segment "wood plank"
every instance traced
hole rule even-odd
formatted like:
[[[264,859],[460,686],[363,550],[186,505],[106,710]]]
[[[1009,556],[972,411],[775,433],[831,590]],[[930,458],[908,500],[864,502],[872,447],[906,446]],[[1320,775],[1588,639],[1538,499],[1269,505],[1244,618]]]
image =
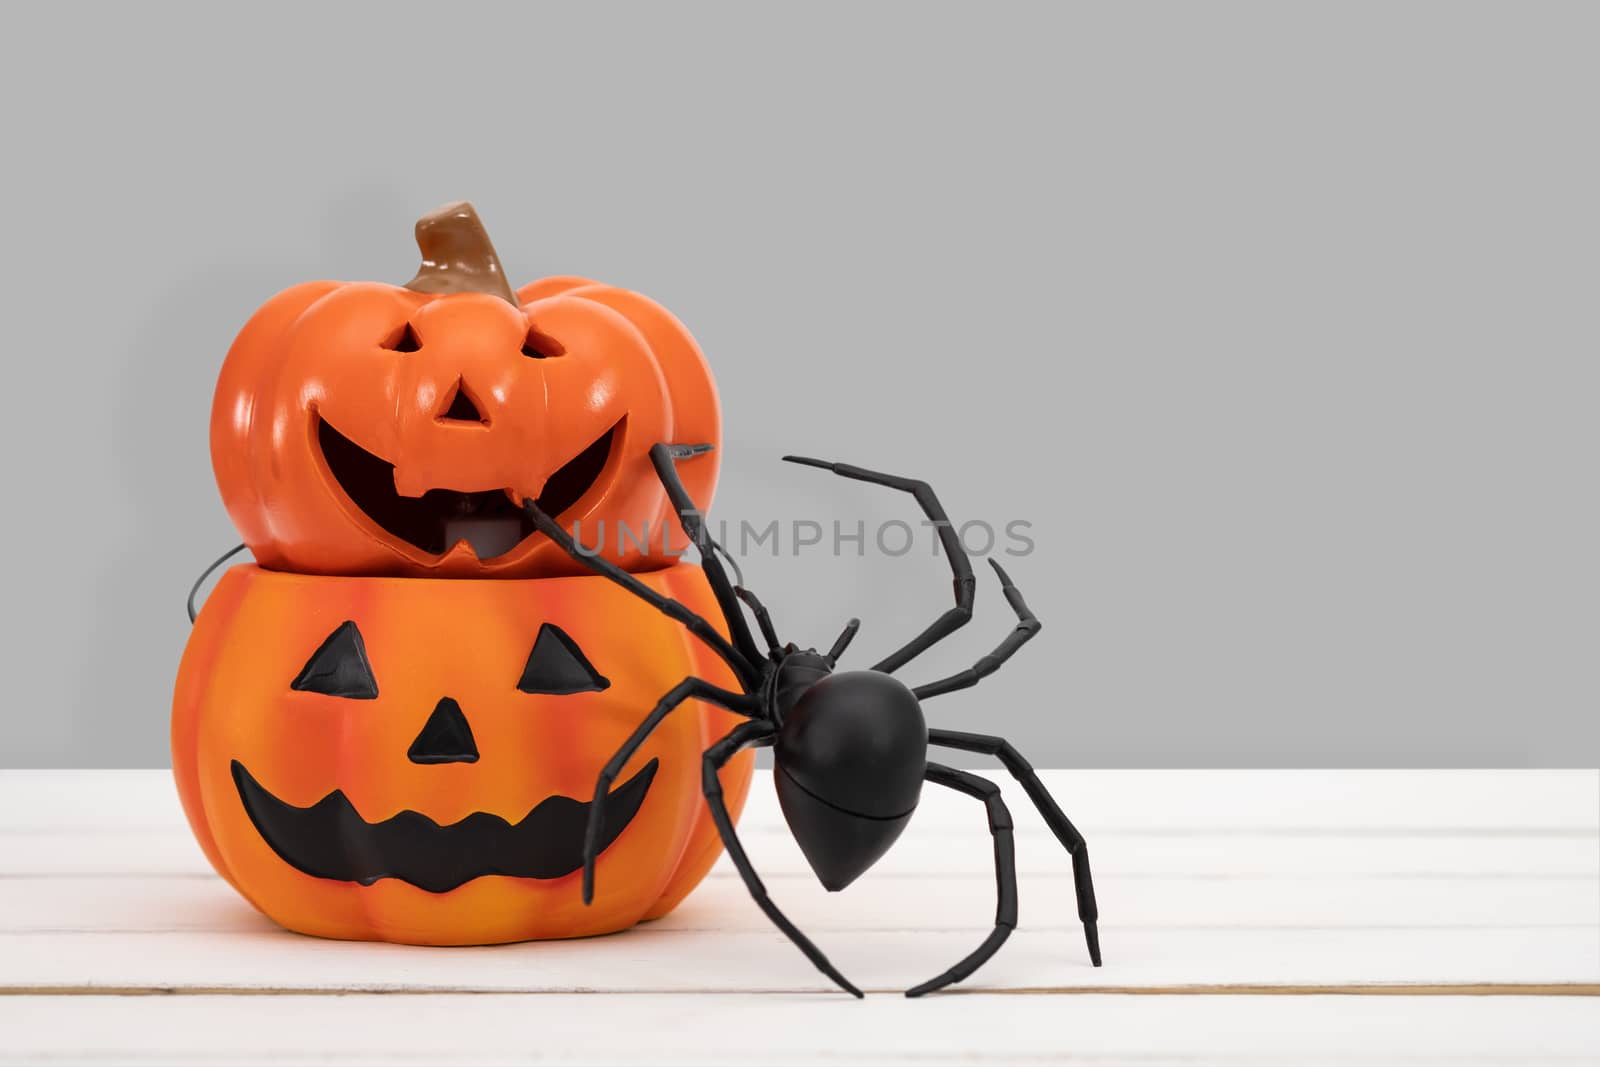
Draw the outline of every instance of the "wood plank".
[[[1230,928],[1242,929],[1535,928],[1594,929],[1600,919],[1600,874],[1587,878],[1319,878],[1295,882],[1254,878],[1214,879],[1129,879],[1103,874],[1096,880],[1106,925],[1117,929]],[[89,879],[0,879],[0,932],[155,932],[183,930],[224,933],[261,928],[260,916],[217,877],[184,879],[112,876]],[[941,877],[933,894],[915,880],[868,875],[844,893],[828,894],[810,875],[765,878],[775,900],[808,931],[977,930],[991,920],[995,899],[994,881],[987,869]],[[766,930],[769,921],[748,898],[742,883],[732,873],[715,875],[675,912],[652,928],[685,932]],[[1019,894],[1023,929],[1068,931],[1078,928],[1070,876],[1051,874],[1024,879]]]
[[[0,1062],[133,1060],[168,1064],[445,1062],[477,1065],[547,1060],[573,1063],[794,1064],[822,1061],[873,1064],[1085,1061],[1158,1067],[1177,1064],[1291,1062],[1304,1065],[1413,1062],[1549,1065],[1591,1062],[1600,1042],[1600,1013],[1591,1001],[1553,998],[1253,997],[1164,998],[1097,996],[1065,1003],[1050,997],[957,996],[915,1001],[875,996],[862,1003],[839,997],[492,995],[475,996],[0,997]]]
[[[623,934],[575,941],[454,949],[323,941],[266,928],[238,932],[86,933],[12,933],[0,935],[0,987],[23,990],[53,987],[475,991],[745,991],[756,990],[825,991],[824,981],[775,930],[708,930],[688,934],[651,924]],[[1600,931],[1562,928],[1364,929],[1125,929],[1106,925],[1106,967],[1089,967],[1080,936],[1072,931],[1023,929],[970,983],[976,988],[1073,989],[1253,985],[1316,987],[1407,984],[1445,986],[1600,983]],[[938,973],[975,946],[981,931],[840,931],[816,939],[842,970],[865,989],[900,990]]]
[[[1096,875],[1129,878],[1266,878],[1306,880],[1328,877],[1505,877],[1600,878],[1600,833],[1558,831],[1542,836],[1486,836],[1467,833],[1444,833],[1415,836],[1381,836],[1355,832],[1301,837],[1241,833],[1163,837],[1098,832],[1089,838]],[[78,830],[43,833],[0,832],[0,878],[50,876],[89,878],[126,875],[212,878],[214,874],[183,824],[154,831]],[[870,876],[911,878],[985,872],[989,860],[988,834],[982,823],[951,832],[919,818]],[[803,857],[782,826],[761,825],[766,812],[758,809],[740,825],[741,837],[767,877],[810,877]],[[1031,813],[1017,812],[1017,870],[1026,877],[1069,872],[1070,861],[1047,829]]]
[[[1088,834],[1141,833],[1170,836],[1193,832],[1252,831],[1296,834],[1366,830],[1385,835],[1450,830],[1489,834],[1600,830],[1600,770],[1447,770],[1443,771],[1337,770],[1054,770],[1040,772],[1063,806]],[[68,827],[104,830],[167,829],[181,818],[169,772],[154,770],[0,770],[0,829],[49,834]],[[973,817],[971,800],[930,787],[918,817],[962,833]],[[752,825],[779,825],[771,788],[764,776],[753,791]],[[1029,805],[1000,768],[982,763],[984,770],[1007,787],[1008,802],[1019,812]]]
[[[1390,821],[1373,825],[1374,812],[1329,794],[1330,775],[1321,771],[1307,780],[1326,808],[1299,814],[1293,824],[1280,822],[1272,805],[1237,808],[1238,793],[1276,772],[1183,772],[1200,787],[1167,786],[1169,772],[1096,772],[1110,802],[1131,792],[1132,807],[1108,814],[1104,824],[1080,819],[1099,870],[1123,875],[1180,873],[1216,877],[1396,874],[1435,877],[1464,873],[1588,875],[1600,871],[1600,772],[1351,772],[1361,786],[1360,803],[1380,802]],[[113,771],[109,772],[0,772],[0,878],[19,875],[206,874],[209,870],[183,821],[165,772]],[[956,874],[986,862],[986,833],[980,812],[965,799],[932,789],[907,834],[877,870],[884,875]],[[786,829],[763,771],[740,831],[768,875],[804,874],[805,864]],[[1066,859],[1014,782],[1005,789],[1018,823],[1019,869],[1026,874],[1065,870]],[[1152,823],[1144,820],[1162,808],[1152,800],[1159,793],[1177,811]],[[1053,783],[1075,782],[1076,774],[1048,772]],[[1420,806],[1404,801],[1407,790],[1430,802]]]

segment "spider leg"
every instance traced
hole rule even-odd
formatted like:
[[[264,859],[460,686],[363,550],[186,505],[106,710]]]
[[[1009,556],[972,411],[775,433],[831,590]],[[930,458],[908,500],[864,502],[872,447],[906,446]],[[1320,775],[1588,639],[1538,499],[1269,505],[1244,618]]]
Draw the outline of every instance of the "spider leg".
[[[739,599],[750,606],[769,649],[769,653],[775,655],[779,652],[781,643],[778,638],[769,613],[753,592],[741,586],[736,586],[734,590]]]
[[[913,691],[919,700],[970,687],[988,675],[993,673],[1040,630],[1042,625],[1023,600],[1022,595],[1005,572],[994,559],[988,560],[999,577],[1005,598],[1017,615],[1019,622],[994,651],[978,660],[974,666],[951,676],[916,687]]]
[[[722,840],[726,853],[740,875],[755,902],[767,916],[806,956],[818,969],[842,989],[859,998],[863,996],[862,992],[842,975],[825,956],[799,929],[795,927],[770,899],[764,886],[740,844],[723,798],[718,772],[737,752],[746,747],[771,745],[776,729],[768,722],[754,721],[740,725],[705,751],[703,758],[703,790],[709,810]]]
[[[722,659],[748,689],[759,683],[760,673],[741,652],[735,648],[704,618],[685,605],[652,589],[635,576],[597,554],[580,549],[570,534],[530,498],[523,501],[524,510],[537,528],[560,547],[573,559],[624,588],[669,617],[682,624]]]
[[[701,513],[678,476],[675,462],[712,450],[709,445],[674,445],[658,443],[650,449],[651,462],[678,517],[680,527],[695,545],[700,555],[700,563],[720,607],[735,648],[749,661],[759,660],[762,655],[749,630],[732,583],[717,556],[715,544],[706,530]]]
[[[784,456],[785,461],[829,470],[843,477],[889,487],[911,493],[934,527],[952,569],[955,604],[907,644],[878,662],[871,669],[890,674],[967,623],[971,619],[976,585],[969,558],[943,508],[930,486],[923,481],[871,471],[851,465],[795,456]]]
[[[611,787],[627,763],[647,738],[672,711],[689,699],[699,699],[748,717],[754,714],[757,704],[753,698],[725,690],[701,679],[689,677],[667,692],[624,742],[600,772],[589,809],[584,838],[583,859],[582,898],[586,905],[593,902],[595,869],[604,827],[604,811]]]
[[[1047,824],[1071,857],[1078,914],[1084,928],[1089,955],[1094,966],[1101,966],[1101,953],[1097,926],[1098,914],[1086,841],[1062,811],[1026,759],[1005,738],[937,729],[929,729],[929,745],[995,756],[1020,783]]]
[[[847,621],[846,625],[828,652],[826,658],[830,666],[835,664],[854,638],[860,627],[860,619],[853,617]]]
[[[918,997],[967,978],[996,953],[1017,925],[1017,888],[1012,820],[998,785],[984,778],[936,763],[928,763],[925,779],[984,801],[987,809],[989,826],[993,839],[997,893],[997,906],[994,929],[978,947],[955,965],[938,976],[907,991],[906,997]]]

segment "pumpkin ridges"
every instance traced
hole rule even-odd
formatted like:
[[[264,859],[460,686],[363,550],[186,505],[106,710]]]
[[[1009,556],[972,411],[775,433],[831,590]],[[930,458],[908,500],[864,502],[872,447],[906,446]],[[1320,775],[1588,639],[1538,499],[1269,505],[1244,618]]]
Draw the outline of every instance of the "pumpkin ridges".
[[[701,799],[703,812],[678,860],[672,877],[663,888],[659,897],[641,918],[651,920],[669,914],[703,879],[723,852],[721,839]],[[731,817],[737,822],[753,776],[755,754],[753,750],[737,754],[719,775]],[[725,688],[738,689],[737,682],[728,666],[702,643],[684,632],[683,637],[698,676]],[[696,701],[701,720],[699,752],[703,752],[743,720],[730,712]],[[704,617],[726,638],[728,632],[707,582],[693,587],[702,597],[696,604],[678,595]]]
[[[563,296],[595,302],[617,311],[636,325],[657,357],[669,398],[668,409],[677,416],[662,439],[676,443],[721,445],[720,406],[715,384],[703,353],[684,324],[664,306],[639,293],[599,283],[573,285],[562,290]],[[702,513],[710,512],[721,464],[689,463],[679,467],[680,480]],[[663,496],[654,514],[646,518],[651,531],[666,530],[673,551],[686,551],[689,542],[677,526],[675,510]]]
[[[326,486],[331,478],[319,463],[308,473],[283,463],[278,452],[258,446],[262,437],[292,442],[308,453],[317,437],[313,419],[296,416],[297,403],[285,399],[284,392],[297,370],[294,342],[306,324],[336,308],[348,307],[354,298],[383,300],[381,320],[388,323],[399,311],[408,315],[427,298],[403,289],[371,283],[334,283],[325,288],[275,335],[258,335],[256,349],[245,349],[238,361],[255,368],[254,394],[257,409],[250,433],[241,437],[237,446],[248,461],[248,476],[260,497],[263,545],[261,550],[247,535],[245,539],[260,562],[269,569],[298,570],[290,553],[282,549],[299,538],[295,512],[283,506],[303,490],[303,480]],[[367,384],[374,393],[395,392],[392,380]],[[347,569],[341,560],[330,560],[326,571],[336,574]],[[223,373],[235,362],[235,349],[230,349]],[[229,492],[218,474],[226,506]],[[295,390],[295,402],[303,390]]]
[[[269,520],[252,467],[252,453],[249,442],[255,416],[256,369],[252,358],[255,350],[272,342],[268,339],[279,337],[306,309],[342,283],[331,281],[312,281],[290,287],[271,298],[254,313],[236,337],[223,363],[214,392],[210,431],[210,447],[214,476],[234,525],[259,562],[272,567],[279,559],[267,524]]]
[[[214,677],[215,663],[222,650],[217,626],[197,620],[185,648],[174,687],[173,712],[170,730],[175,783],[182,808],[208,861],[217,872],[238,888],[222,857],[204,814],[205,808],[199,777],[196,772],[199,723],[204,694]],[[213,607],[210,619],[221,619],[231,615],[248,590],[249,572],[244,564],[225,571],[207,598],[205,608]]]
[[[697,827],[670,882],[663,890],[659,898],[641,918],[646,921],[662,917],[674,910],[700,883],[722,855],[723,849],[720,836],[708,818],[705,824]],[[735,756],[723,769],[719,776],[730,816],[737,823],[748,795],[753,778],[755,752],[751,750]],[[707,731],[707,736],[713,741],[725,734],[726,730]]]
[[[720,838],[702,799],[698,799],[697,813],[689,832],[676,847],[676,860],[665,869],[653,894],[653,901],[635,918],[637,922],[656,918],[671,910],[708,872],[720,850]],[[649,583],[709,620],[726,639],[727,633],[714,596],[699,567],[681,565],[656,574],[671,575],[673,579]],[[699,794],[700,760],[709,736],[720,737],[739,717],[699,700],[675,712],[674,716],[693,717],[698,727],[686,754],[695,793]],[[674,628],[692,674],[725,688],[737,689],[737,681],[725,663],[681,626]],[[667,689],[678,681],[668,680]],[[707,841],[712,843],[707,856]]]
[[[526,305],[534,301],[561,294],[578,287],[598,285],[599,283],[587,278],[576,276],[550,276],[532,281],[516,291],[517,301],[522,305]]]

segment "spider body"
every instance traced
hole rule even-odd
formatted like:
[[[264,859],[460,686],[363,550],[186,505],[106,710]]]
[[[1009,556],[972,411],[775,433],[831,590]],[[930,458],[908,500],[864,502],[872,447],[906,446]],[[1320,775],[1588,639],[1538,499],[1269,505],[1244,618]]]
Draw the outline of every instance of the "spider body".
[[[919,703],[910,689],[889,674],[867,670],[813,675],[818,667],[795,659],[821,659],[813,652],[795,652],[778,661],[775,677],[802,673],[811,679],[787,711],[774,707],[780,727],[774,742],[774,783],[785,819],[819,881],[829,891],[841,891],[885,854],[906,827],[919,799],[927,767],[927,725]]]
[[[1092,963],[1099,967],[1098,916],[1086,844],[1021,754],[1002,737],[928,728],[921,705],[932,697],[973,686],[995,671],[1040,630],[1040,624],[1002,567],[990,560],[1018,623],[993,651],[956,674],[911,688],[894,675],[901,667],[971,620],[976,583],[967,554],[931,488],[925,482],[796,456],[784,459],[912,494],[935,529],[953,573],[955,603],[905,645],[865,670],[836,671],[834,667],[858,630],[859,620],[851,619],[827,653],[780,641],[768,612],[753,593],[729,580],[695,505],[676,474],[675,463],[708,451],[710,446],[656,444],[651,460],[685,532],[699,550],[702,565],[718,604],[727,633],[599,555],[585,550],[530,498],[523,507],[536,527],[573,557],[679,622],[723,659],[738,681],[738,692],[688,677],[662,696],[599,774],[590,810],[584,851],[583,896],[592,902],[606,798],[631,757],[666,716],[688,700],[704,700],[745,717],[744,722],[704,751],[701,787],[727,853],[753,899],[773,923],[832,981],[857,997],[863,995],[774,904],[740,843],[722,795],[718,770],[746,747],[773,747],[775,787],[787,824],[823,887],[842,890],[882,857],[906,829],[926,781],[967,795],[985,804],[994,851],[997,903],[993,930],[979,946],[945,972],[906,992],[920,996],[966,978],[998,950],[1018,921],[1012,820],[997,785],[982,777],[927,760],[930,745],[996,757],[1018,781],[1072,859],[1075,896]],[[766,648],[757,645],[744,609],[753,614]]]

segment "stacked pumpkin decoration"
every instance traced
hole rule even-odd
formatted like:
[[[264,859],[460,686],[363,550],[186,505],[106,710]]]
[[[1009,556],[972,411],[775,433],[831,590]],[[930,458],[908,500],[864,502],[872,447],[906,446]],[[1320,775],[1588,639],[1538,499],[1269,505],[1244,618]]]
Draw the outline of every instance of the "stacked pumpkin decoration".
[[[598,869],[603,890],[587,908],[580,899],[582,835],[600,767],[661,695],[688,674],[731,685],[724,666],[669,619],[579,566],[526,522],[519,504],[526,497],[651,586],[714,618],[715,601],[698,566],[676,561],[683,544],[647,452],[657,441],[719,445],[716,389],[695,340],[667,310],[637,293],[573,277],[548,277],[513,291],[473,207],[454,203],[416,223],[423,266],[406,285],[309,281],[271,298],[244,326],[222,365],[212,416],[210,450],[224,505],[257,562],[228,569],[199,613],[177,676],[172,727],[174,771],[187,817],[211,864],[250,902],[286,928],[322,936],[435,944],[477,944],[611,932],[669,912],[706,873],[721,849],[700,793],[700,753],[736,720],[707,704],[677,713],[658,729],[612,791]],[[718,474],[715,449],[680,466],[686,489],[706,509]],[[747,751],[723,772],[724,788],[736,811],[748,789],[753,757]]]

